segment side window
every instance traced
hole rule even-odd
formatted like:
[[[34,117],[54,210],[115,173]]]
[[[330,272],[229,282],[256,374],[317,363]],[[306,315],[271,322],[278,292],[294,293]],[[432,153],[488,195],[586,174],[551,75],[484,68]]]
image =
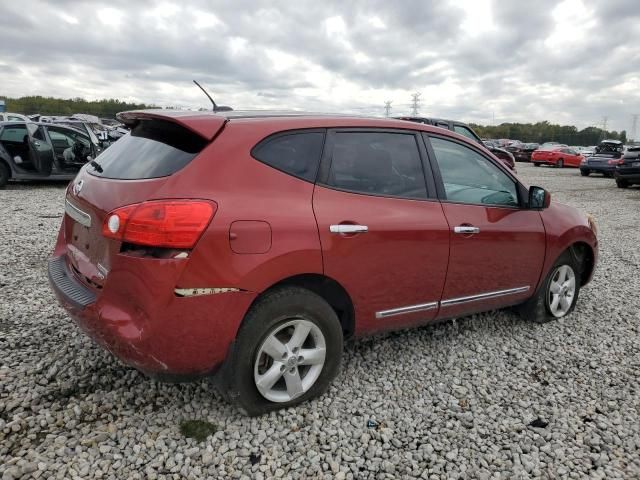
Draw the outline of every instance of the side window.
[[[16,143],[23,143],[25,135],[28,135],[26,126],[8,126],[10,127],[5,127],[0,135],[0,141],[4,141]]]
[[[44,133],[44,129],[41,126],[37,128],[37,129],[33,135],[34,138],[38,140],[45,141],[46,141]]]
[[[8,121],[23,121],[25,120],[21,118],[16,116],[8,116]]]
[[[356,192],[407,198],[427,198],[427,193],[423,171],[416,139],[412,134],[375,132],[336,132],[328,181],[329,186]]]
[[[516,182],[484,156],[467,147],[451,141],[431,137],[430,141],[433,148],[444,185],[447,200],[453,202],[474,204],[515,207],[519,206]]]
[[[454,125],[454,131],[459,134],[463,135],[472,140],[476,142],[480,141],[478,137],[468,127],[460,125]]]
[[[291,175],[313,182],[316,176],[324,143],[324,132],[300,132],[265,139],[252,150],[252,156],[258,160],[266,164]]]

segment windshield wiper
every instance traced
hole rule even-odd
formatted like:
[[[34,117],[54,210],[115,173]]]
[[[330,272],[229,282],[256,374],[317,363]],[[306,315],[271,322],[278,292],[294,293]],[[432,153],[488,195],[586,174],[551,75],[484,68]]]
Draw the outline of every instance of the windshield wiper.
[[[100,164],[95,161],[96,160],[91,160],[90,163],[90,165],[94,167],[95,170],[99,173],[103,173],[103,169]]]

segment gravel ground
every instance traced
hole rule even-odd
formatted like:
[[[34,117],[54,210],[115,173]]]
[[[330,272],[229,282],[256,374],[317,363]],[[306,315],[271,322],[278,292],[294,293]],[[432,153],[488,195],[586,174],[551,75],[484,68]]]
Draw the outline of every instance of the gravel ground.
[[[84,336],[56,303],[46,281],[45,262],[51,250],[63,210],[63,185],[13,185],[0,191],[2,246],[0,250],[0,477],[4,480],[16,478],[391,478],[638,478],[640,474],[640,278],[640,188],[619,191],[612,180],[598,177],[581,178],[575,169],[560,170],[517,164],[524,180],[551,189],[554,198],[596,215],[600,230],[601,256],[594,282],[582,291],[576,311],[568,318],[546,325],[530,325],[508,311],[492,312],[456,321],[354,342],[345,347],[343,370],[326,396],[300,407],[248,419],[218,399],[208,382],[176,385],[157,383],[123,365]],[[185,436],[180,426],[189,419],[207,422],[218,430],[201,442]]]

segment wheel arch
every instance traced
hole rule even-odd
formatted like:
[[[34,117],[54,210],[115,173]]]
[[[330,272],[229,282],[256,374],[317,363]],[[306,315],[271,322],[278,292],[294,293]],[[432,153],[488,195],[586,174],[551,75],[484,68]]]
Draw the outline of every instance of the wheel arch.
[[[569,246],[567,250],[573,257],[581,267],[580,278],[581,282],[580,285],[583,286],[587,284],[591,280],[595,266],[595,254],[591,246],[587,242],[578,241]]]
[[[258,295],[252,304],[252,306],[264,295],[277,288],[289,286],[294,286],[306,289],[315,293],[321,297],[330,305],[337,315],[342,327],[343,333],[345,339],[353,337],[355,330],[355,312],[353,302],[346,290],[339,282],[325,275],[316,273],[307,273],[305,274],[299,274],[282,279],[270,286]]]

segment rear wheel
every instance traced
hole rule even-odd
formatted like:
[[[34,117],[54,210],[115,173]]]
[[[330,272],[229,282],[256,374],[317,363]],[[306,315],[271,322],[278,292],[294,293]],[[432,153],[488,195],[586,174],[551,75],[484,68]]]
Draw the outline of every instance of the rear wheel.
[[[558,259],[545,279],[541,287],[533,297],[517,308],[523,318],[538,323],[545,323],[558,318],[562,318],[572,312],[575,307],[578,297],[580,286],[580,265],[570,251],[566,251]]]
[[[580,170],[581,175],[584,176],[588,176],[590,175],[590,171],[588,170]]]
[[[629,183],[627,181],[618,179],[617,181],[616,179],[616,184],[618,188],[627,188],[629,187]]]
[[[250,415],[258,415],[277,409],[292,406],[321,395],[325,391],[339,371],[343,342],[342,328],[336,314],[330,305],[315,293],[298,287],[284,287],[265,294],[249,311],[237,336],[235,348],[223,369],[223,393],[234,403]]]
[[[564,166],[564,161],[563,159],[559,159],[556,165],[558,169],[559,168],[563,168]]]
[[[535,162],[533,163],[535,167],[540,167],[540,163],[537,163]]]
[[[11,174],[10,170],[8,166],[4,161],[0,161],[0,188],[6,186],[11,175]]]

